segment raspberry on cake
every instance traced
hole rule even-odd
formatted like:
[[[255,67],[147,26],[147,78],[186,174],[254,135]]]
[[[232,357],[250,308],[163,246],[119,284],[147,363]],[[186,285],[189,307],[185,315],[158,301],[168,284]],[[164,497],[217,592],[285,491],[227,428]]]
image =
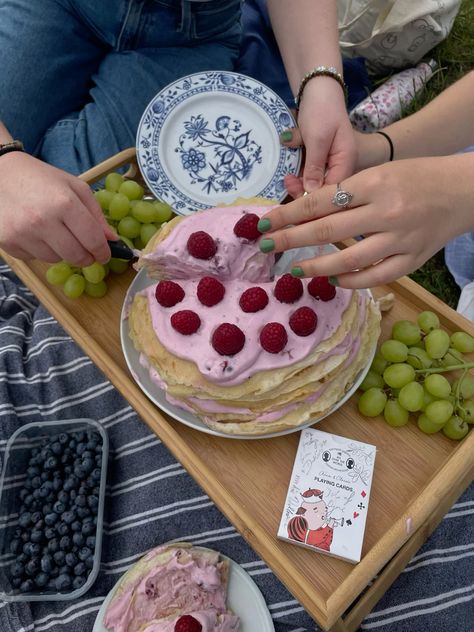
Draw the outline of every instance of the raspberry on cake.
[[[257,219],[268,211],[268,206],[249,204],[211,209],[171,221],[153,238],[139,259],[138,268],[146,268],[149,276],[158,281],[135,295],[128,313],[130,335],[140,355],[140,362],[149,368],[150,378],[163,389],[169,402],[193,413],[211,428],[227,434],[264,435],[297,427],[327,413],[344,395],[369,360],[380,331],[380,311],[367,293],[332,286],[325,277],[298,279],[287,273],[274,277],[275,255],[262,253],[251,229]],[[165,280],[178,284],[184,294],[176,308],[164,307],[158,299],[157,288]],[[188,246],[192,236],[207,235],[201,241],[215,245],[215,253],[207,259],[194,256]],[[175,312],[184,314],[177,327]]]

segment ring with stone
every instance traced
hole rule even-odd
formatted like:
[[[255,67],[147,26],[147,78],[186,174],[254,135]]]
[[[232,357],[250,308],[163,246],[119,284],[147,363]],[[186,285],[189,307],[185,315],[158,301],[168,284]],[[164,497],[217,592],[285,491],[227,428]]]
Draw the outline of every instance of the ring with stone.
[[[339,208],[346,208],[351,202],[353,198],[353,194],[349,192],[342,189],[339,183],[336,186],[336,191],[332,199],[332,204]]]

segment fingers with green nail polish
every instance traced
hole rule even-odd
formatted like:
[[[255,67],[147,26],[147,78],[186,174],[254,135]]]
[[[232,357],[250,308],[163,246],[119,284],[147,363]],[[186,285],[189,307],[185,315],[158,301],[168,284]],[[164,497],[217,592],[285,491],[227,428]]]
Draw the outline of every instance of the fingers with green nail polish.
[[[279,136],[281,142],[283,143],[287,142],[291,142],[292,138],[293,138],[293,134],[291,130],[286,130],[282,132],[281,132]]]
[[[260,219],[257,225],[257,229],[262,233],[269,231],[271,228],[271,223],[269,219],[263,218],[265,219]]]
[[[291,275],[295,277],[304,277],[304,273],[305,274],[302,268],[298,266],[296,266],[291,269]]]
[[[260,240],[259,245],[260,249],[263,253],[267,253],[272,251],[275,247],[274,240],[272,239],[267,238]]]
[[[338,280],[336,276],[330,276],[328,277],[328,281],[331,285],[335,286],[337,286],[339,285]]]

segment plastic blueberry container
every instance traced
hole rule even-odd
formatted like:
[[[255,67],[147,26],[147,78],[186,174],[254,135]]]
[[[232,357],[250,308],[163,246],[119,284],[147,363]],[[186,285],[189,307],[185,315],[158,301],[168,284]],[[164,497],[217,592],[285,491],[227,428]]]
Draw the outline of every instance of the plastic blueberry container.
[[[96,420],[81,418],[72,420],[50,421],[27,424],[15,431],[6,444],[4,459],[0,480],[0,601],[61,601],[77,599],[91,587],[97,576],[100,568],[104,505],[109,447],[107,432]],[[93,553],[93,564],[85,583],[78,588],[63,591],[35,589],[30,592],[20,592],[18,588],[13,587],[9,570],[16,557],[10,550],[10,543],[18,523],[19,516],[18,512],[22,502],[19,495],[26,478],[26,470],[32,449],[39,446],[43,439],[48,439],[62,433],[75,433],[83,431],[98,431],[102,441],[102,459],[100,469],[100,474],[96,529],[91,535],[95,535],[95,547]]]

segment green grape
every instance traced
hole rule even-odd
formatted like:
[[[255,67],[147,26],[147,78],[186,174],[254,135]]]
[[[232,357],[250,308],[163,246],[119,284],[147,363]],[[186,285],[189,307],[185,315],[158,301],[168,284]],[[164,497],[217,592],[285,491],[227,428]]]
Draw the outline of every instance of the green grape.
[[[410,382],[402,387],[398,395],[398,401],[401,406],[408,411],[413,412],[419,411],[423,408],[424,400],[424,390],[422,385],[417,382]]]
[[[121,193],[115,193],[110,203],[109,208],[109,217],[113,220],[121,220],[128,215],[130,208],[130,203],[128,197]]]
[[[423,390],[423,404],[421,410],[425,410],[428,405],[432,402],[436,400],[436,398],[425,390],[424,388]]]
[[[445,355],[450,345],[450,338],[447,332],[441,329],[434,329],[426,335],[424,341],[426,350],[429,356],[434,359],[440,359]]]
[[[385,421],[391,426],[395,427],[399,427],[403,426],[407,424],[409,420],[409,414],[407,410],[401,406],[398,400],[393,399],[389,399],[386,403],[385,407],[383,412]]]
[[[440,361],[441,366],[448,367],[453,366],[464,363],[464,359],[462,353],[451,346]]]
[[[79,298],[83,293],[85,288],[86,282],[85,278],[80,274],[74,273],[67,279],[63,287],[63,291],[66,296],[70,298]]]
[[[127,216],[120,220],[118,227],[118,232],[120,236],[126,237],[130,239],[133,239],[139,235],[141,226],[139,222],[131,216]]]
[[[128,269],[130,263],[126,260],[115,258],[111,258],[108,264],[111,271],[115,273],[120,274],[124,272]]]
[[[363,393],[360,397],[358,403],[358,410],[363,416],[374,417],[380,415],[384,409],[387,399],[386,393],[381,388],[372,387]]]
[[[104,268],[105,273],[104,278],[107,277],[110,271],[110,269],[109,262],[102,264]]]
[[[453,348],[462,353],[469,353],[474,352],[474,337],[463,331],[454,332],[451,336],[451,344]]]
[[[446,400],[436,400],[427,405],[423,413],[433,422],[441,426],[445,423],[453,413],[454,409],[452,403]]]
[[[461,418],[465,421],[470,424],[474,423],[474,401],[470,400],[463,402],[462,407],[459,407],[457,412]]]
[[[67,279],[71,276],[73,272],[71,266],[67,262],[61,261],[50,266],[46,273],[46,278],[49,283],[55,285],[60,285],[64,284]]]
[[[144,193],[143,187],[136,182],[132,180],[124,180],[120,185],[118,189],[119,193],[123,194],[130,200],[138,200],[142,198]]]
[[[105,275],[105,269],[103,265],[97,262],[95,262],[90,265],[82,268],[82,273],[86,280],[90,283],[95,284],[100,283],[104,279]]]
[[[133,241],[129,238],[122,234],[119,235],[121,239],[129,248],[133,250],[135,247]]]
[[[103,297],[107,292],[108,288],[106,282],[102,280],[96,283],[91,282],[86,280],[84,291],[89,296],[99,298]]]
[[[371,370],[370,369],[364,379],[360,385],[360,390],[366,391],[370,388],[375,387],[383,389],[384,385],[384,381],[381,375]]]
[[[417,320],[418,324],[423,331],[423,332],[428,333],[434,329],[438,329],[440,326],[440,322],[438,316],[434,312],[430,311],[424,311],[418,314]]]
[[[406,361],[408,363],[416,369],[425,369],[431,366],[433,361],[424,349],[415,346],[411,346],[408,350],[408,355]]]
[[[439,374],[433,374],[426,376],[424,382],[424,387],[428,393],[439,399],[447,399],[451,393],[451,384],[443,375]]]
[[[427,415],[422,413],[419,416],[417,420],[417,425],[420,430],[427,434],[432,434],[438,432],[442,428],[444,424],[439,424],[435,423],[428,418]]]
[[[144,245],[147,245],[150,239],[155,235],[158,230],[157,226],[154,224],[144,224],[141,226],[140,233],[140,238]]]
[[[383,374],[383,378],[388,386],[395,388],[401,388],[410,382],[415,381],[415,370],[411,365],[404,363],[395,363],[387,367]]]
[[[382,375],[385,369],[389,364],[378,350],[375,355],[371,364],[370,370],[371,370],[378,374]]]
[[[419,326],[415,323],[411,321],[407,320],[402,320],[395,322],[392,328],[392,338],[401,342],[408,346],[417,344],[421,339],[421,331]]]
[[[158,223],[162,223],[167,221],[172,218],[173,213],[173,209],[167,204],[163,202],[159,201],[153,201],[153,205],[155,209],[155,215],[154,222]]]
[[[124,180],[123,176],[118,173],[114,172],[108,174],[105,179],[105,190],[113,192],[117,192],[120,186]]]
[[[395,363],[398,362],[403,362],[407,359],[408,351],[408,347],[403,343],[397,340],[389,339],[382,343],[380,348],[380,352],[383,358],[389,362]]]
[[[454,381],[451,388],[454,395],[457,395],[458,389],[459,386],[459,393],[463,399],[470,399],[474,397],[474,376],[468,373],[466,373],[458,379]]]
[[[151,202],[143,201],[139,201],[132,207],[131,212],[132,217],[133,217],[140,222],[146,224],[152,224],[155,220],[155,208]]]
[[[468,432],[469,428],[467,423],[460,417],[456,415],[452,415],[448,420],[442,429],[443,433],[449,438],[455,440],[461,440]]]
[[[101,207],[103,211],[108,211],[109,207],[111,201],[114,196],[114,193],[105,189],[102,189],[95,192],[94,195],[97,201]]]
[[[142,250],[145,246],[145,245],[141,239],[140,235],[133,239],[134,247],[134,248],[138,250]]]

